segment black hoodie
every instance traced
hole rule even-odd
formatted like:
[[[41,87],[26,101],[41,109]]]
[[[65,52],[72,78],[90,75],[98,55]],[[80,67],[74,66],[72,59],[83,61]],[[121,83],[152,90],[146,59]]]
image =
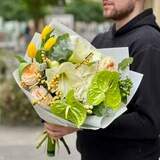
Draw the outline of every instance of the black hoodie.
[[[152,9],[148,9],[136,17],[127,24],[119,30],[117,32],[114,25],[109,32],[97,35],[92,43],[95,47],[99,48],[122,47],[129,47],[130,56],[134,57],[134,62],[131,66],[131,70],[139,72],[144,74],[144,77],[138,90],[134,97],[130,103],[127,107],[128,111],[115,120],[109,127],[95,131],[89,130],[85,130],[77,132],[77,149],[81,152],[82,156],[82,160],[158,160],[158,153],[159,145],[158,136],[160,132],[160,29],[156,23],[155,20]]]

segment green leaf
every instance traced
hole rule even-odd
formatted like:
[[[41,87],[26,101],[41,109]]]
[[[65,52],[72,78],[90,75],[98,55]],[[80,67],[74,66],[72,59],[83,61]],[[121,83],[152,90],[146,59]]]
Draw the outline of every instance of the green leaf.
[[[133,58],[132,57],[124,59],[121,63],[120,62],[118,66],[119,70],[123,70],[122,71],[126,69],[129,65],[133,63]]]
[[[94,114],[99,117],[105,116],[103,115],[106,113],[107,109],[104,105],[103,103],[97,106],[94,106],[93,111],[92,109],[93,113]]]
[[[20,80],[24,69],[30,64],[27,63],[20,63],[19,67],[18,67],[20,78]]]
[[[18,55],[15,56],[15,57],[19,62],[20,63],[27,63],[22,56]]]
[[[130,94],[131,90],[133,86],[133,82],[131,80],[131,78],[130,80],[127,76],[126,79],[123,79],[119,81],[120,91],[122,99],[123,104],[124,103],[127,103],[127,98]]]
[[[120,76],[118,72],[102,71],[96,74],[92,80],[90,87],[89,87],[87,95],[88,103],[95,106],[101,104],[99,103],[105,102],[106,107],[108,107],[115,108],[119,106],[121,101],[121,96],[119,88],[119,80]]]
[[[58,42],[65,40],[68,40],[69,38],[69,34],[67,32],[66,34],[60,35],[58,38]]]
[[[67,102],[62,101],[58,101],[53,104],[52,104],[51,108],[51,112],[60,117],[70,121],[74,123],[77,127],[79,127],[83,124],[86,119],[86,115],[87,115],[86,111],[82,104],[77,100],[76,99],[74,96],[74,91],[72,90],[67,94],[66,101]]]
[[[68,60],[72,53],[71,47],[69,46],[71,46],[70,42],[70,38],[68,34],[64,34],[64,35],[58,37],[58,41],[56,45],[55,44],[53,52],[49,55],[49,57],[51,60],[55,60],[61,63],[64,62],[68,61]]]

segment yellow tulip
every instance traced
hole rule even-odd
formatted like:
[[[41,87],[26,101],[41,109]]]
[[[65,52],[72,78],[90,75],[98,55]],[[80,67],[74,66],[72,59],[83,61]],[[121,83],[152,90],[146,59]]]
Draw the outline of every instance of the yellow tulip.
[[[35,58],[37,51],[36,46],[33,42],[29,42],[31,43],[29,44],[27,49],[27,53],[30,58]]]
[[[49,25],[47,25],[47,27],[46,25],[42,31],[41,36],[42,40],[45,40],[48,34],[49,35],[53,30],[53,28]]]
[[[56,37],[52,37],[48,39],[44,46],[44,50],[47,51],[48,51],[56,44],[57,40],[57,38]]]

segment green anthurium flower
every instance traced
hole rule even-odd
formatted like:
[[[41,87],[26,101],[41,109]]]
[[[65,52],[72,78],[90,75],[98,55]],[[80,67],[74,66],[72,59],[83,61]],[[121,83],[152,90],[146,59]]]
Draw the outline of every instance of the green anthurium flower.
[[[119,86],[119,80],[120,76],[118,72],[102,71],[100,72],[98,72],[93,78],[90,86],[89,87],[87,95],[88,103],[92,105],[98,105],[103,102],[104,102],[105,106],[110,108],[115,109],[119,107],[121,103],[121,96]]]
[[[66,97],[66,100],[61,100],[57,101],[51,105],[51,112],[56,115],[60,117],[70,121],[74,123],[77,127],[79,127],[85,122],[87,113],[85,108],[84,108],[83,104],[82,104],[76,99],[74,95],[74,91],[72,90],[70,91],[69,91]]]

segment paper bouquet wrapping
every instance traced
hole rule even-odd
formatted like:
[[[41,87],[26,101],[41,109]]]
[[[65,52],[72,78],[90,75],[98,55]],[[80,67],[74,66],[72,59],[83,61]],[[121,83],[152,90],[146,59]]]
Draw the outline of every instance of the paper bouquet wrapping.
[[[133,62],[133,58],[129,57],[128,48],[119,48],[97,49],[79,35],[62,24],[54,20],[43,29],[42,33],[36,33],[28,46],[25,57],[16,56],[20,63],[17,70],[13,74],[16,81],[19,86],[29,99],[40,118],[49,123],[83,129],[92,129],[94,130],[106,127],[127,110],[127,105],[134,95],[142,79],[143,75],[129,70],[129,65]],[[49,155],[54,155],[56,142],[49,137],[46,132],[44,132],[40,144],[46,139],[48,139],[48,153],[52,153]],[[62,137],[62,142],[67,145]]]

